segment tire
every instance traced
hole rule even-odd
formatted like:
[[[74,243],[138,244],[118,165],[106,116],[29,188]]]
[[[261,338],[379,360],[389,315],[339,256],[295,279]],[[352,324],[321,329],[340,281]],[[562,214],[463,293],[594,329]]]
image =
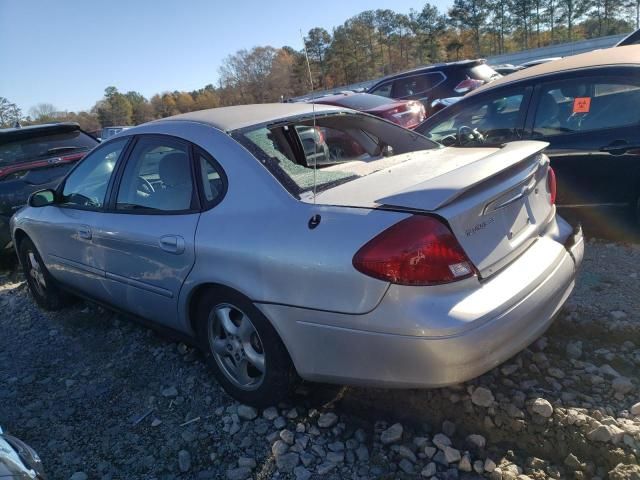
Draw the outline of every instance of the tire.
[[[19,245],[19,256],[21,265],[30,291],[37,304],[45,310],[54,311],[62,309],[70,303],[70,296],[61,290],[57,285],[55,281],[46,268],[39,253],[33,243],[29,238],[24,238]]]
[[[265,407],[274,405],[289,396],[297,382],[297,376],[289,355],[282,341],[269,321],[251,301],[236,291],[223,287],[214,287],[202,296],[197,306],[196,331],[199,344],[217,380],[227,393],[242,403],[256,407]],[[262,371],[257,367],[262,365]]]

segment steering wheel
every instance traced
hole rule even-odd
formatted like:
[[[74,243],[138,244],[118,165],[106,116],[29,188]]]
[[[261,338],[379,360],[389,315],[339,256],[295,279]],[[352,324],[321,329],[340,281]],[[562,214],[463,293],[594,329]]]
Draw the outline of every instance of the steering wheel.
[[[484,141],[484,136],[477,130],[465,125],[463,125],[458,128],[457,135],[457,140],[460,146],[464,146],[476,141],[483,143]]]
[[[150,194],[155,192],[155,190],[151,183],[147,180],[141,176],[138,176],[138,181],[137,190],[147,194]]]

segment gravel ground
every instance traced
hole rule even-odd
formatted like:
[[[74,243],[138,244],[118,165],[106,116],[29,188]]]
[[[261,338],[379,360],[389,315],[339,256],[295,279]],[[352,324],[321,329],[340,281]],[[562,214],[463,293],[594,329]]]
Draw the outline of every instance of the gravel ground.
[[[508,362],[477,379],[454,387],[427,391],[385,390],[303,385],[289,403],[259,411],[237,404],[218,387],[197,352],[117,315],[85,302],[53,315],[39,310],[33,303],[20,276],[14,272],[0,272],[0,423],[6,430],[31,444],[40,454],[51,479],[81,479],[336,478],[464,478],[485,477],[497,480],[564,478],[640,479],[640,287],[639,282],[640,246],[590,241],[576,290],[548,334]]]

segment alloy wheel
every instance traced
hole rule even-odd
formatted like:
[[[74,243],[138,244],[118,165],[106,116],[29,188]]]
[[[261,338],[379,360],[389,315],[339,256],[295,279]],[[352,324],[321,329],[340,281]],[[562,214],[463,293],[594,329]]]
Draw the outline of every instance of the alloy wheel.
[[[27,254],[27,258],[29,262],[28,269],[28,273],[31,278],[32,282],[31,283],[36,290],[39,295],[44,296],[47,288],[46,281],[44,275],[43,270],[34,252],[28,249]]]
[[[262,341],[255,327],[248,316],[240,309],[230,304],[225,303],[216,306],[211,312],[208,319],[208,336],[209,346],[215,361],[229,381],[242,390],[255,390],[262,384],[266,370],[265,352]]]

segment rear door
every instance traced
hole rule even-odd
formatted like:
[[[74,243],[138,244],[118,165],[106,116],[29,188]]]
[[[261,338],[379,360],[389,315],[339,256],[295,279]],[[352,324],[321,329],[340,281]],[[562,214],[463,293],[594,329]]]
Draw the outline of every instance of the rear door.
[[[592,213],[594,208],[625,208],[636,200],[640,191],[640,69],[611,69],[587,72],[542,83],[537,89],[530,118],[530,138],[550,142],[547,151],[558,179],[558,207],[574,209],[580,215]]]
[[[134,314],[170,326],[175,326],[178,294],[195,260],[194,236],[200,215],[200,204],[190,144],[176,138],[162,135],[139,135],[124,166],[120,173],[96,238],[105,257],[105,276],[109,280],[110,296],[117,306]]]

